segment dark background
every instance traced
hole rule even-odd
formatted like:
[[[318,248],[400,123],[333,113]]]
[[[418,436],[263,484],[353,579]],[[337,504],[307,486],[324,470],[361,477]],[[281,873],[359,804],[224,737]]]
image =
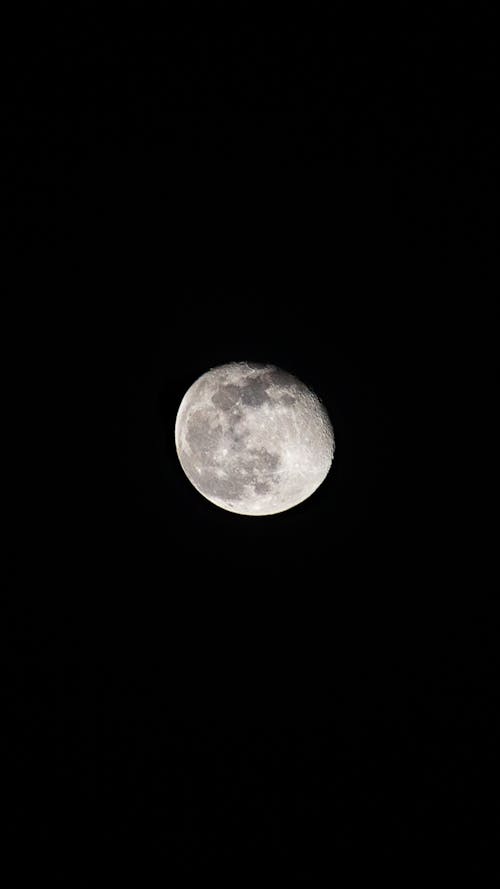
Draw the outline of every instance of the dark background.
[[[14,835],[33,842],[33,859],[21,856],[11,886],[24,886],[34,858],[57,886],[197,886],[202,878],[237,887],[270,885],[349,886],[379,878],[389,885],[420,885],[424,877],[449,878],[451,869],[484,880],[493,847],[493,824],[487,819],[494,746],[491,607],[474,546],[474,514],[464,506],[480,472],[480,461],[465,463],[471,431],[480,429],[471,365],[487,376],[492,355],[475,323],[475,302],[490,288],[483,274],[488,250],[489,123],[478,111],[478,97],[491,75],[491,50],[486,39],[481,66],[474,66],[469,40],[424,12],[419,22],[331,20],[312,35],[267,24],[256,53],[248,26],[189,43],[191,31],[178,22],[140,22],[131,3],[119,23],[80,22],[77,35],[59,20],[50,34],[57,52],[48,60],[41,42],[23,65],[11,49],[13,116],[9,185],[15,273],[7,316],[7,352],[16,371],[9,395],[19,433],[11,457],[15,492],[9,510],[14,568],[14,630],[8,634],[9,701],[20,740],[8,747],[7,761],[17,780],[11,819]],[[278,516],[251,518],[223,512],[202,498],[186,480],[174,451],[174,422],[180,400],[193,381],[212,366],[234,360],[270,361],[296,374],[319,394],[330,414],[337,439],[334,465],[324,484],[304,504]]]

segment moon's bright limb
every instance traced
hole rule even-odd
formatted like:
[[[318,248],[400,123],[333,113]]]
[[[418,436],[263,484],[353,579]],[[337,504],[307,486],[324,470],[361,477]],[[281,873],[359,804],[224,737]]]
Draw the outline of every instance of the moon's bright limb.
[[[241,514],[259,516],[282,512],[307,499],[324,480],[331,466],[335,447],[333,430],[327,412],[317,397],[306,385],[290,374],[272,365],[240,362],[213,368],[196,380],[183,397],[176,417],[175,432],[176,449],[182,468],[193,485],[204,497],[221,508]]]

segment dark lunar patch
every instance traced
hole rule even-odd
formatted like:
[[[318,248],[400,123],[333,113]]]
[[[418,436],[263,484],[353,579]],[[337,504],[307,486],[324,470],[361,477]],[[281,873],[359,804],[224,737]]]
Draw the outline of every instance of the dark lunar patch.
[[[241,414],[238,411],[238,415],[232,413],[230,419],[229,432],[234,443],[238,443],[249,438],[249,432],[245,424],[242,420]],[[238,451],[240,451],[240,447],[238,447]]]
[[[248,453],[251,455],[251,459],[248,461],[251,465],[252,469],[264,470],[268,471],[276,469],[280,463],[280,459],[277,454],[271,453],[264,448],[257,449],[249,449]]]
[[[225,411],[230,410],[237,402],[241,394],[241,388],[233,384],[226,384],[228,385],[221,386],[213,396],[211,400],[215,406]]]
[[[269,400],[266,390],[266,383],[260,380],[256,380],[247,384],[241,391],[241,397],[244,404],[249,406],[256,407],[261,405],[265,402]]]
[[[280,403],[286,405],[290,405],[295,403],[296,402],[296,398],[290,395],[286,394],[280,397],[279,402]]]
[[[266,482],[257,482],[254,486],[255,492],[258,494],[265,494],[269,493],[270,489],[270,485]]]

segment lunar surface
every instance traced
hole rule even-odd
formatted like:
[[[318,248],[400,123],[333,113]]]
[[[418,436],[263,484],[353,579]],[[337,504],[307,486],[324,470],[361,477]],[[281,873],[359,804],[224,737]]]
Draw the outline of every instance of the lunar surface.
[[[245,515],[260,516],[283,512],[305,500],[318,488],[328,474],[334,455],[334,434],[327,412],[315,394],[304,384],[292,375],[272,365],[240,362],[213,368],[196,380],[186,393],[178,410],[175,427],[175,444],[180,463],[189,480],[202,495],[214,504],[226,510]]]

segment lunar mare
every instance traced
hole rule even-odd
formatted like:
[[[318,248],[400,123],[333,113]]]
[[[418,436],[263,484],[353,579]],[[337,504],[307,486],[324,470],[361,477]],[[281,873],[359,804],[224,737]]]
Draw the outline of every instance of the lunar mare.
[[[335,446],[333,429],[326,410],[317,397],[307,386],[292,375],[273,365],[236,362],[213,368],[196,380],[184,395],[178,410],[175,426],[175,441],[178,458],[186,475],[195,488],[212,503],[226,510],[245,515],[261,516],[282,512],[307,499],[325,479],[333,459]]]

